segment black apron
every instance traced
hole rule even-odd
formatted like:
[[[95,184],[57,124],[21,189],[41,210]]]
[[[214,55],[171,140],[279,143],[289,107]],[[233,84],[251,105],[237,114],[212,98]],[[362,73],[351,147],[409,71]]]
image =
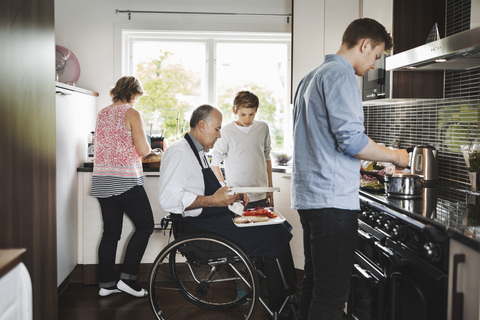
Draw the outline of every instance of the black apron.
[[[221,188],[221,185],[211,168],[208,164],[208,161],[204,155],[203,160],[203,165],[199,154],[189,134],[185,134],[185,138],[189,144],[197,159],[202,169],[203,176],[205,189],[204,194],[205,196],[209,196],[214,194],[217,190]],[[226,207],[209,207],[207,208],[203,208],[202,212],[199,217],[202,218],[223,214],[230,213],[231,218],[234,214]],[[206,166],[206,168],[203,167]]]
[[[293,228],[286,220],[284,223],[264,226],[237,227],[232,220],[234,215],[227,207],[209,207],[202,209],[202,213],[196,217],[182,218],[182,223],[185,232],[206,232],[217,233],[238,243],[249,255],[258,257],[263,256],[274,259],[280,256],[289,244],[292,235],[289,231]],[[202,169],[205,188],[205,196],[213,195],[221,186],[221,185],[207,162],[205,169],[198,152],[188,133],[185,137],[196,157]],[[208,161],[204,156],[204,162]]]

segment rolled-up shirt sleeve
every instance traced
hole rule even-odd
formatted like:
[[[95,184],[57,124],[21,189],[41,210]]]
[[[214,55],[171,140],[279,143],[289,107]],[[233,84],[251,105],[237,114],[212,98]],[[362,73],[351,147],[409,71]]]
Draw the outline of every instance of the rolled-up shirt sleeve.
[[[328,102],[324,105],[327,105],[330,129],[335,138],[338,148],[347,155],[354,156],[364,149],[368,143],[368,137],[365,133],[363,111],[363,105],[358,102],[362,100],[358,96],[360,92],[358,87],[358,83],[354,74],[340,73],[326,79],[326,84],[330,90],[325,90],[325,98]],[[351,90],[345,89],[350,87]]]
[[[266,125],[265,145],[264,152],[265,160],[267,161],[271,161],[271,140],[268,125]]]
[[[219,138],[215,143],[214,147],[210,152],[211,156],[212,154],[211,166],[220,166],[221,161],[223,161],[226,157],[227,152],[226,149],[226,143],[225,139]]]
[[[201,192],[201,186],[204,180],[200,180],[201,185],[197,187],[192,182],[192,171],[195,167],[190,162],[184,149],[171,147],[167,149],[162,158],[160,170],[159,193],[159,202],[162,209],[168,212],[182,214],[185,216],[197,216],[202,212],[202,208],[186,211],[184,209],[192,204]]]

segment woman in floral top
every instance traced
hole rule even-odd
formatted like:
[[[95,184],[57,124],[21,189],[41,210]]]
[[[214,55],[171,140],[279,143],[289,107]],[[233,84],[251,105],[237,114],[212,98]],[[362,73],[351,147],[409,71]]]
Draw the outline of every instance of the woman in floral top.
[[[147,295],[147,291],[139,286],[136,281],[139,265],[154,227],[153,215],[149,200],[143,186],[143,172],[141,158],[149,154],[151,150],[144,131],[142,118],[140,112],[134,108],[137,100],[144,93],[141,84],[135,77],[125,76],[118,80],[115,87],[110,91],[113,104],[100,110],[97,117],[94,141],[95,146],[91,196],[96,197],[100,204],[103,221],[103,234],[98,251],[100,296],[105,296],[122,291],[137,297],[143,297]],[[114,270],[117,245],[121,235],[124,212],[130,218],[136,229],[128,244],[119,280],[117,282]]]

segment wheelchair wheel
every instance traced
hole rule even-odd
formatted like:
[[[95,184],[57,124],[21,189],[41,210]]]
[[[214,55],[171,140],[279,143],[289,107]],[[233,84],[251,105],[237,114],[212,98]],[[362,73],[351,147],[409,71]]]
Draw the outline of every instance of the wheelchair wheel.
[[[168,320],[191,318],[196,319],[252,319],[258,302],[259,284],[257,271],[251,261],[239,246],[224,237],[213,234],[204,235],[198,234],[180,238],[171,243],[162,250],[155,260],[149,277],[149,297],[151,305],[157,319]],[[242,290],[245,295],[237,298],[237,287]]]

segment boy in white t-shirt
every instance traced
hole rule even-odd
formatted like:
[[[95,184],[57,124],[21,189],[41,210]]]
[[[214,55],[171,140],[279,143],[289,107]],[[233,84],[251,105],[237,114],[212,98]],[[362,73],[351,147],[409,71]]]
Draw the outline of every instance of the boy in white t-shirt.
[[[216,142],[212,151],[212,158],[211,167],[217,178],[224,186],[226,181],[229,187],[272,187],[272,165],[270,155],[271,147],[271,143],[268,125],[262,121],[254,121],[258,109],[259,103],[258,97],[254,94],[248,91],[241,91],[236,94],[234,101],[232,110],[236,116],[236,120],[221,128],[221,137]],[[273,192],[268,193],[249,193],[248,196],[250,200],[248,207],[274,207]],[[222,160],[224,160],[225,176],[225,181],[219,167]]]

